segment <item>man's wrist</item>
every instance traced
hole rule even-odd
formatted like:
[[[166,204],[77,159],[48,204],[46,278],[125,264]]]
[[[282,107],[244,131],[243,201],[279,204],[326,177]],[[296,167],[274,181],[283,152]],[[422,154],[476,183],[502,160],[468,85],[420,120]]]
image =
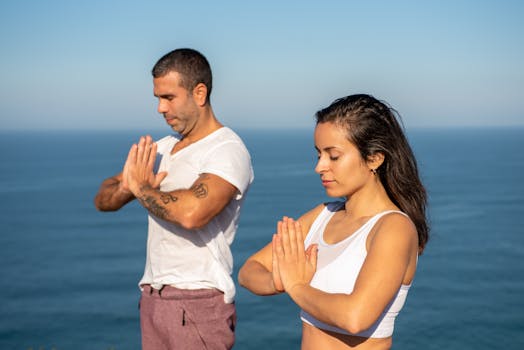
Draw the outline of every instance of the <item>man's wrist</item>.
[[[133,194],[133,192],[128,188],[123,186],[122,182],[121,181],[118,185],[118,191],[121,195],[126,196],[132,196]]]

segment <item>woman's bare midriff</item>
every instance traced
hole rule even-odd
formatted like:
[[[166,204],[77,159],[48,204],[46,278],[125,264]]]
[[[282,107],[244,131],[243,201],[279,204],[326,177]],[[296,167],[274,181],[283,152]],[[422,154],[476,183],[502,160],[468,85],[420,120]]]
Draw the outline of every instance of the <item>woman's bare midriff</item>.
[[[301,350],[316,350],[320,349],[327,350],[345,350],[349,349],[368,350],[387,350],[391,348],[392,342],[392,338],[367,338],[342,334],[323,330],[317,328],[303,322],[302,347],[301,345]]]

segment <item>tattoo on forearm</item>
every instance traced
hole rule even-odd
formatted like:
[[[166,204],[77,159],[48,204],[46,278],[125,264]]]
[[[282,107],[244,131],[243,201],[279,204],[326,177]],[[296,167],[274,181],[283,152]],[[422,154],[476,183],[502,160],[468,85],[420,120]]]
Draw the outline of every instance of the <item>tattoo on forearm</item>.
[[[164,204],[169,204],[171,202],[176,202],[178,199],[178,197],[171,195],[173,194],[167,193],[165,193],[161,195],[161,199]]]
[[[166,205],[178,201],[178,197],[170,193],[162,193],[160,196],[160,202],[157,197],[147,194],[147,192],[153,188],[150,186],[144,186],[140,189],[145,193],[141,196],[137,198],[142,205],[153,215],[159,218],[163,219],[167,219],[169,215]],[[190,188],[195,197],[200,199],[208,197],[208,187],[204,182],[199,182]],[[204,175],[200,179],[204,179],[208,176]]]
[[[199,183],[194,186],[191,189],[196,198],[203,198],[207,197],[208,193],[208,188],[206,184],[204,183]]]
[[[152,214],[162,219],[166,219],[168,215],[167,209],[160,203],[157,200],[154,196],[147,194],[147,191],[153,188],[150,186],[143,186],[140,191],[146,192],[141,196],[137,198],[142,205]],[[165,201],[164,198],[160,197],[162,201]]]
[[[156,199],[153,196],[145,195],[141,197],[140,196],[139,200],[144,207],[149,210],[150,213],[160,218],[164,219],[166,218],[168,213],[165,207],[158,203]]]

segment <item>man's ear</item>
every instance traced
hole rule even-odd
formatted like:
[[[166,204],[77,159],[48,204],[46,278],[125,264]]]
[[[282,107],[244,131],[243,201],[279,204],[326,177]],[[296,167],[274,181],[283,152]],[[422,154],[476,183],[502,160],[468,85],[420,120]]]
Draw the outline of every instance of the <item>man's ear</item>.
[[[370,170],[376,170],[383,164],[385,157],[383,153],[382,152],[378,152],[374,154],[369,156],[368,155],[367,164]]]
[[[201,107],[205,105],[207,101],[207,90],[208,92],[206,85],[202,83],[198,83],[193,90],[193,97],[196,103]]]

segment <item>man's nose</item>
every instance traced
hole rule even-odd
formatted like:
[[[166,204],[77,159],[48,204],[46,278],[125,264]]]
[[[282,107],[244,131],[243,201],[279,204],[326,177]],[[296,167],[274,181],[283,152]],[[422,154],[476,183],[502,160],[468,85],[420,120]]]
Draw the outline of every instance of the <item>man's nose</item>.
[[[158,113],[160,113],[162,114],[167,112],[167,106],[165,102],[163,101],[159,100],[157,109]]]

